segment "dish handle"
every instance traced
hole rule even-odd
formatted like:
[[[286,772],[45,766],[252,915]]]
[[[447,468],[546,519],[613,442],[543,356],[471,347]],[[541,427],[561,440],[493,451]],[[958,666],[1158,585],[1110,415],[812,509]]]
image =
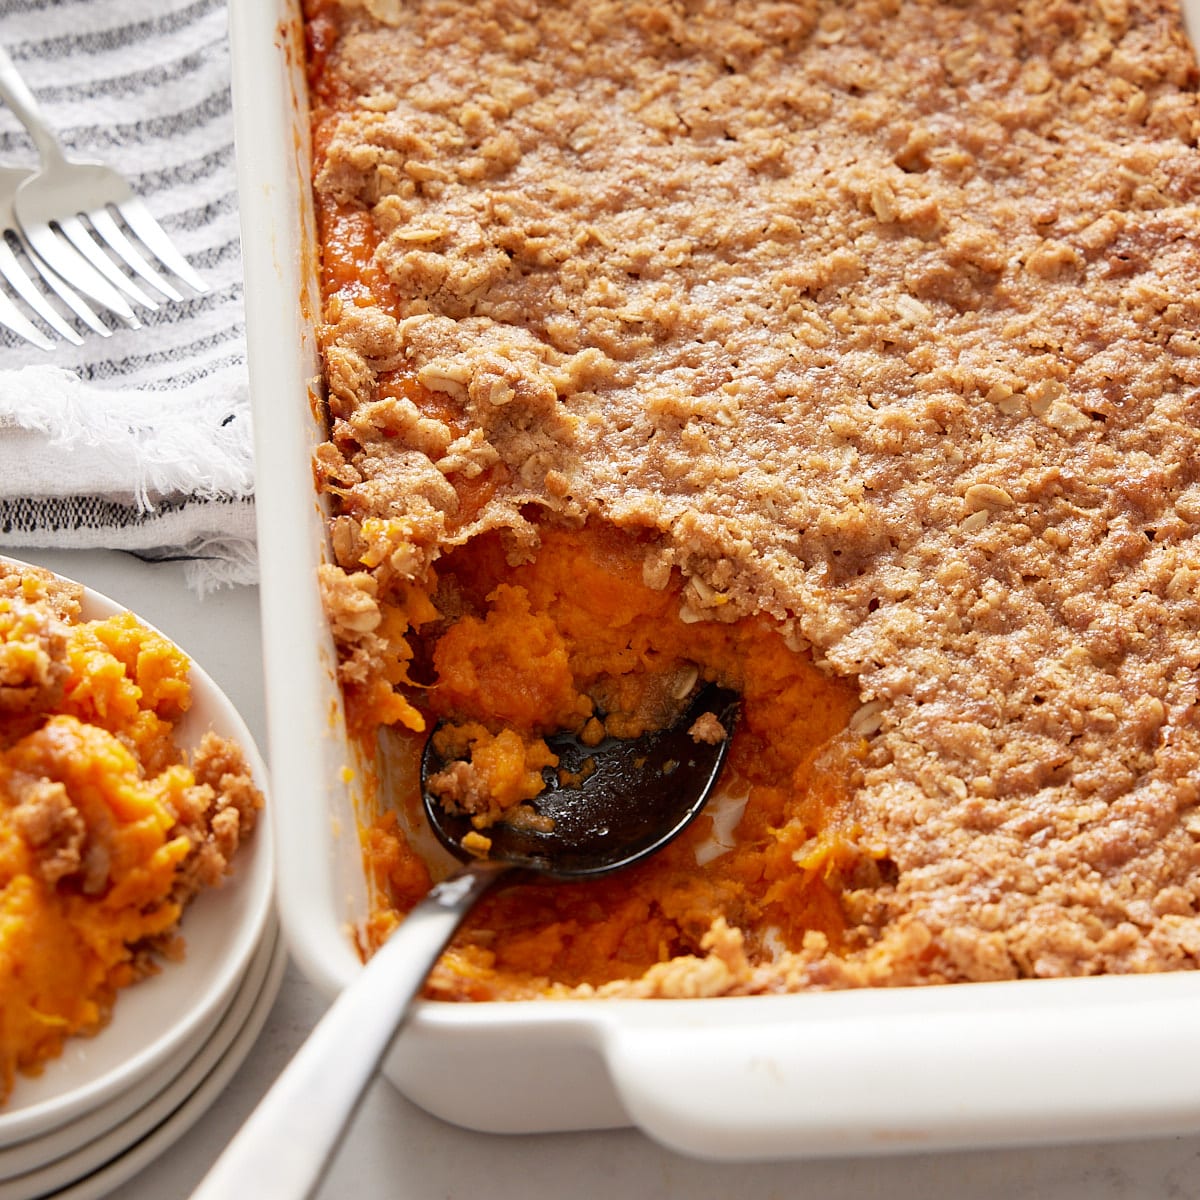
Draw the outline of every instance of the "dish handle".
[[[885,1003],[851,1004],[843,1019],[830,1014],[825,1004],[819,1019],[758,1020],[752,999],[744,1021],[691,1024],[685,1019],[608,1026],[603,1037],[605,1058],[614,1088],[628,1117],[648,1135],[685,1155],[718,1160],[778,1159],[873,1154],[1179,1134],[1200,1129],[1200,1082],[1192,1066],[1200,1049],[1200,1032],[1173,1003],[1046,1004],[1024,991],[1028,1006],[1005,1001],[992,1007],[980,992],[956,1013],[941,995],[929,1006],[912,1000],[889,1012]],[[958,985],[990,992],[992,984]]]

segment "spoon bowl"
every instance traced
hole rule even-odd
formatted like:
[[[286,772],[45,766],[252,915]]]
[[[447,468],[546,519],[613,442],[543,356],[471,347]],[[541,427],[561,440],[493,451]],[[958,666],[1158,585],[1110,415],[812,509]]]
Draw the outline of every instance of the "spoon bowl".
[[[738,711],[738,695],[712,683],[700,689],[672,725],[649,731],[636,739],[605,738],[595,746],[587,746],[575,734],[559,732],[544,739],[560,761],[557,768],[544,768],[545,789],[529,805],[540,820],[536,823],[500,821],[486,828],[489,861],[524,868],[561,880],[595,877],[623,868],[657,851],[680,834],[703,808],[719,776]],[[469,816],[448,806],[426,784],[447,765],[429,737],[421,764],[425,815],[441,844],[462,860],[473,857],[462,842],[475,828]],[[703,715],[712,713],[727,735],[711,741],[698,740],[690,732]]]
[[[355,982],[343,991],[194,1192],[191,1200],[223,1200],[232,1195],[270,1196],[274,1200],[302,1200],[314,1193],[341,1141],[344,1130],[445,945],[479,899],[502,877],[518,868],[565,880],[594,878],[633,864],[658,850],[683,831],[702,810],[720,775],[738,713],[738,697],[711,684],[700,690],[673,724],[629,740],[607,738],[593,748],[564,733],[547,738],[566,776],[547,769],[545,790],[531,802],[540,827],[504,820],[487,827],[488,857],[474,857],[462,843],[473,828],[469,817],[444,804],[430,789],[427,781],[445,765],[429,739],[421,762],[424,809],[437,838],[466,865],[434,886],[369,961]],[[695,724],[710,713],[721,726]]]

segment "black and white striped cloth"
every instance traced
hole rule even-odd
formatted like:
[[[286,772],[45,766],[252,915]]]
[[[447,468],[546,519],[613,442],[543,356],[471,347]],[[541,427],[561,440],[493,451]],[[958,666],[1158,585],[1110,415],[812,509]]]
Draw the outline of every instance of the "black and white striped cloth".
[[[110,338],[87,333],[81,348],[56,339],[54,351],[45,353],[0,327],[0,549],[109,547],[162,557],[188,557],[197,587],[252,580],[254,573],[253,470],[246,370],[226,8],[223,0],[0,0],[1,39],[70,157],[100,160],[121,171],[212,290],[199,297],[184,287],[185,302],[138,313],[143,327],[134,331],[113,320]],[[34,145],[11,113],[0,104],[0,164],[35,167]]]

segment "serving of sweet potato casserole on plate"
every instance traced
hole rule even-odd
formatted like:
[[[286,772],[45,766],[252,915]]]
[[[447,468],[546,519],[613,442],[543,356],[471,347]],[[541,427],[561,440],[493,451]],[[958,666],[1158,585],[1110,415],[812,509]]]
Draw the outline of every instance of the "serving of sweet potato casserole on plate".
[[[262,799],[241,746],[211,730],[189,751],[178,730],[192,703],[191,664],[181,650],[127,611],[85,620],[82,610],[84,588],[39,568],[0,559],[0,980],[0,1104],[20,1082],[17,1073],[38,1074],[73,1036],[95,1034],[108,1023],[120,991],[186,955],[180,917],[200,891],[219,886],[232,870],[238,849],[253,833]],[[150,1051],[162,1033],[152,1019],[130,1057]],[[190,1016],[185,1002],[177,1016],[181,1022]],[[203,994],[210,984],[200,979],[196,991]],[[90,1085],[103,1083],[78,1070]]]
[[[626,736],[666,720],[698,679],[718,679],[744,696],[724,793],[684,838],[646,866],[591,886],[512,885],[485,901],[429,983],[432,996],[697,995],[1193,969],[1200,954],[1200,728],[1200,535],[1197,65],[1172,3],[526,3],[310,3],[308,21],[328,428],[315,468],[331,509],[333,560],[321,570],[351,728],[369,737],[383,726],[411,764],[432,727],[448,722],[465,765],[453,798],[488,821],[527,811],[547,768],[544,734],[565,727]],[[382,937],[430,878],[404,831],[411,794],[367,830],[367,855],[382,899],[366,938]]]

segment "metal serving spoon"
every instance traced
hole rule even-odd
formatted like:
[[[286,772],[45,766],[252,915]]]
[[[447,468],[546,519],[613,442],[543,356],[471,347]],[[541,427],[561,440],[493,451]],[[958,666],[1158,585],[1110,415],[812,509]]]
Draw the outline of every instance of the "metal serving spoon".
[[[488,829],[491,845],[487,860],[475,859],[432,888],[337,999],[192,1195],[192,1200],[227,1200],[232,1196],[253,1196],[257,1200],[300,1200],[313,1194],[341,1142],[343,1133],[440,953],[476,902],[506,873],[520,868],[565,881],[595,878],[623,868],[655,852],[680,833],[702,809],[717,780],[739,710],[735,693],[710,685],[701,689],[675,724],[630,740],[608,739],[589,749],[565,733],[547,739],[566,772],[577,772],[580,778],[565,786],[554,777],[532,806],[554,823],[546,832],[502,823]],[[471,827],[467,817],[453,816],[425,788],[424,807],[437,838],[460,858],[469,858],[460,843]],[[727,733],[719,742],[698,741],[688,733],[698,718],[712,712]],[[422,763],[422,783],[442,766],[429,741]]]

